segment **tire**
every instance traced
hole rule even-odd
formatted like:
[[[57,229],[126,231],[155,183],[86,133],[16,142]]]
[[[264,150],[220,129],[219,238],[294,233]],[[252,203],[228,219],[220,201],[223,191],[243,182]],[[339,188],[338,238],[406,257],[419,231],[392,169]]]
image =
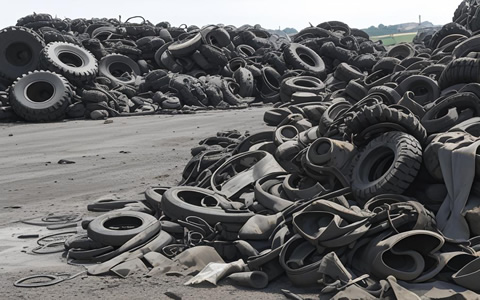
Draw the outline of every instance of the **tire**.
[[[465,117],[461,116],[461,112],[468,109],[473,116],[468,116],[468,118],[480,116],[480,100],[476,95],[470,92],[457,92],[451,96],[437,103],[430,109],[426,112],[421,121],[424,123],[426,128],[428,127],[428,133],[443,132],[460,123],[466,120]],[[453,107],[455,111],[451,111]]]
[[[238,94],[243,97],[249,97],[253,96],[255,85],[254,79],[252,73],[247,69],[243,67],[240,67],[234,72],[233,77],[235,80],[239,85],[239,90]]]
[[[173,56],[178,57],[188,56],[197,50],[200,45],[201,45],[202,41],[202,37],[200,33],[197,33],[197,34],[185,40],[175,42],[172,44],[168,46],[168,49]]]
[[[357,156],[352,173],[352,191],[355,198],[359,203],[363,204],[372,197],[382,194],[402,194],[410,185],[414,180],[420,168],[422,161],[422,149],[420,143],[412,136],[408,134],[400,132],[388,132],[371,141],[361,153]]]
[[[370,127],[379,124],[385,124],[382,128],[383,132],[390,131],[402,131],[411,135],[423,145],[426,143],[427,133],[425,129],[417,118],[410,111],[408,114],[398,109],[387,106],[383,104],[377,104],[373,106],[365,106],[355,113],[353,117],[346,118],[345,123],[346,128],[345,131],[347,135],[352,135],[356,145],[361,145],[368,141],[361,136],[364,131]],[[393,123],[392,127],[386,126]],[[355,137],[359,135],[360,139]]]
[[[346,63],[340,63],[335,70],[334,75],[336,79],[347,82],[357,79],[362,79],[366,76],[363,73],[350,65]]]
[[[117,54],[110,54],[101,59],[99,63],[99,75],[106,77],[118,84],[124,85],[129,84],[133,85],[136,82],[134,77],[140,75],[140,69],[136,62],[128,57],[123,55]],[[133,74],[134,78],[126,79],[120,77],[125,73]]]
[[[175,73],[182,73],[184,69],[182,65],[179,64],[170,52],[169,50],[165,50],[161,56],[161,63],[169,70]]]
[[[447,36],[453,34],[461,34],[466,36],[469,37],[471,36],[471,32],[461,25],[453,22],[445,25],[438,31],[434,34],[431,40],[429,45],[431,49],[436,49],[441,40]]]
[[[408,44],[398,44],[390,49],[387,53],[386,57],[391,57],[396,58],[401,60],[412,57],[415,55],[415,50]]]
[[[423,106],[428,103],[435,101],[440,95],[440,89],[436,81],[427,76],[421,75],[413,75],[402,81],[396,89],[399,95],[404,95],[408,91],[412,91],[415,95],[414,100],[418,103]]]
[[[401,62],[402,61],[397,58],[391,57],[385,57],[381,59],[373,66],[372,71],[375,72],[381,70],[392,73],[395,68],[395,66],[400,64]]]
[[[450,62],[442,73],[438,81],[439,86],[442,90],[459,83],[467,83],[480,82],[480,62],[478,59],[465,57],[456,59]]]
[[[212,29],[205,35],[204,40],[206,44],[213,45],[219,47],[226,47],[230,45],[231,41],[229,33],[223,28],[219,27]]]
[[[223,67],[228,64],[228,59],[226,55],[223,53],[221,49],[215,46],[209,45],[202,45],[199,47],[199,51],[205,58],[209,63],[217,67]]]
[[[305,70],[311,72],[321,79],[325,79],[326,75],[325,64],[321,57],[315,52],[311,49],[307,47],[297,43],[292,43],[284,49],[284,58],[286,63],[295,69],[300,69]]]
[[[317,78],[312,76],[297,76],[299,77],[294,77],[284,80],[281,84],[281,96],[282,102],[287,102],[291,101],[291,96],[296,92],[310,92],[316,94],[318,94],[325,91],[325,86],[324,82]]]
[[[239,86],[234,80],[230,79],[225,79],[223,80],[222,81],[222,85],[221,89],[223,94],[223,100],[227,103],[231,105],[237,106],[243,102],[243,98],[242,97],[238,95],[240,87]]]
[[[479,52],[480,50],[480,37],[478,36],[473,36],[469,38],[458,44],[452,52],[452,56],[455,58],[463,57],[467,56],[470,52]]]
[[[43,38],[32,30],[27,28],[14,26],[15,27],[8,27],[0,31],[0,67],[1,65],[0,75],[9,79],[15,79],[27,73],[36,69],[39,63],[39,53],[45,46]]]
[[[73,94],[71,86],[63,76],[47,71],[34,71],[27,74],[17,80],[11,87],[9,94],[9,99],[12,107],[16,114],[28,121],[33,122],[50,122],[64,119]]]
[[[72,44],[60,42],[54,42],[47,45],[41,53],[40,58],[41,65],[53,72],[63,75],[64,77],[72,82],[77,82],[82,83],[90,81],[95,78],[98,71],[98,63],[94,56],[87,50],[79,46]]]
[[[146,229],[151,226],[157,226],[160,230],[160,222],[154,217],[148,214],[134,211],[113,211],[99,216],[89,223],[87,230],[88,237],[94,241],[99,242],[105,245],[114,246],[121,246],[129,240]]]
[[[238,229],[255,213],[251,212],[236,212],[228,213],[225,209],[231,206],[229,200],[210,190],[194,187],[174,187],[168,190],[163,194],[161,204],[162,210],[164,214],[174,220],[184,220],[189,216],[196,216],[203,219],[212,226],[219,222],[227,224],[236,224]]]

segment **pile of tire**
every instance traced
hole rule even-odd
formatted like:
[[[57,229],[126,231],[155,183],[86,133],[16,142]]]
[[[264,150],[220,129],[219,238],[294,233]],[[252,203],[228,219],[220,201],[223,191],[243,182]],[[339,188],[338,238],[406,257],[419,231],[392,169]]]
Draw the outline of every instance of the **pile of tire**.
[[[156,89],[164,95],[170,92],[161,90],[169,76],[169,86],[188,85],[190,93],[177,93],[179,99],[198,99],[198,86],[235,85],[243,98],[256,97],[275,105],[264,114],[264,121],[271,129],[251,134],[225,130],[203,140],[191,151],[192,157],[185,168],[178,187],[154,186],[147,190],[143,201],[102,201],[91,204],[89,210],[108,212],[82,224],[86,232],[69,239],[65,244],[69,257],[79,262],[100,263],[89,267],[89,274],[96,275],[125,270],[150,274],[168,272],[176,263],[188,268],[202,264],[208,270],[199,277],[212,273],[207,263],[211,262],[224,269],[208,280],[215,283],[230,273],[233,282],[261,289],[284,274],[297,286],[316,286],[326,298],[405,299],[457,297],[460,292],[466,298],[478,298],[480,235],[478,201],[480,126],[480,69],[477,44],[478,36],[459,22],[444,25],[426,44],[400,44],[386,49],[361,32],[339,22],[327,22],[303,30],[280,46],[259,28],[206,27],[202,29],[190,28],[191,34],[175,28],[159,30],[164,34],[184,36],[163,49],[149,52],[155,62],[175,71],[185,71],[192,62],[204,64],[203,71],[218,69],[197,79],[191,75],[169,73],[165,69],[150,71],[138,85],[139,89]],[[224,67],[210,55],[218,48],[244,54],[224,61]],[[246,75],[251,74],[255,83],[252,89],[245,89]]]
[[[0,82],[2,114],[0,120],[4,120],[15,115],[27,121],[42,122],[84,117],[96,119],[133,114],[148,114],[175,109],[185,111],[218,108],[241,108],[258,103],[286,102],[295,91],[322,92],[343,87],[339,81],[351,79],[347,76],[362,77],[363,72],[371,73],[373,66],[388,53],[380,42],[372,42],[367,34],[338,21],[327,22],[303,30],[292,38],[276,36],[258,25],[238,27],[218,25],[173,27],[165,21],[155,25],[141,18],[139,23],[132,23],[130,18],[124,22],[114,19],[56,19],[47,14],[34,14],[19,19],[16,25],[0,30]],[[333,74],[340,62],[349,63],[350,67]],[[299,76],[309,76],[309,80],[292,80]]]

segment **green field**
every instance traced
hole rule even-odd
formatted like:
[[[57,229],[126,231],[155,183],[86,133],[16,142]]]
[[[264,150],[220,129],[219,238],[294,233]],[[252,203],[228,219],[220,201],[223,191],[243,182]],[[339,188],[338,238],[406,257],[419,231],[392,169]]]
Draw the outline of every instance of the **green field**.
[[[374,41],[382,40],[383,44],[387,46],[397,44],[403,42],[412,42],[413,39],[416,35],[416,33],[404,33],[400,34],[394,34],[390,35],[378,36],[371,37],[371,40]]]

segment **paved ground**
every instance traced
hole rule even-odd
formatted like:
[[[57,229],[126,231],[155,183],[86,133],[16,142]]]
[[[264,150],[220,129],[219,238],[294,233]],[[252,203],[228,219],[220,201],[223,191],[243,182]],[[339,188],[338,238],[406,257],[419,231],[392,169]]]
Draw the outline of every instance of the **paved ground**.
[[[173,185],[177,183],[184,166],[190,157],[189,150],[202,139],[214,135],[217,131],[232,129],[257,131],[266,126],[262,123],[264,108],[246,110],[209,112],[188,115],[115,118],[111,124],[106,124],[102,121],[74,121],[45,124],[0,124],[0,257],[0,288],[3,299],[167,299],[165,291],[173,291],[187,299],[248,299],[253,297],[263,299],[281,299],[280,288],[286,288],[298,292],[286,279],[281,279],[270,285],[268,289],[260,291],[252,291],[236,288],[226,282],[215,288],[211,286],[191,287],[182,286],[187,278],[165,277],[119,279],[112,276],[78,278],[49,287],[30,289],[15,288],[13,282],[22,277],[36,274],[65,272],[74,273],[81,271],[81,267],[69,266],[60,254],[38,255],[30,254],[30,250],[35,246],[35,239],[18,239],[19,234],[48,234],[52,232],[42,227],[22,224],[19,220],[45,215],[50,212],[59,213],[79,212],[87,215],[86,205],[101,197],[109,197],[117,199],[143,199],[143,190],[152,185]],[[64,165],[56,164],[61,159],[68,159],[76,163]],[[310,290],[312,297],[318,292]]]

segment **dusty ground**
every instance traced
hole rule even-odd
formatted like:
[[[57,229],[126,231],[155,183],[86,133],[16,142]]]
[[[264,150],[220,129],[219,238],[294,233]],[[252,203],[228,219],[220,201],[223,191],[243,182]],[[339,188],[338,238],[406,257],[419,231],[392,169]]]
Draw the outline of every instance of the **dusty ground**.
[[[190,157],[189,150],[202,139],[214,135],[217,131],[232,129],[257,131],[266,126],[262,123],[264,108],[243,110],[199,113],[194,115],[156,116],[111,119],[114,123],[106,124],[102,121],[74,121],[45,124],[0,124],[0,274],[1,299],[169,299],[164,293],[171,290],[185,299],[279,299],[283,298],[279,290],[284,288],[299,292],[284,278],[272,283],[267,290],[255,291],[236,288],[225,281],[218,286],[184,287],[183,283],[189,278],[167,277],[117,279],[113,276],[81,277],[49,287],[30,289],[13,287],[13,282],[24,276],[67,272],[71,274],[79,272],[83,268],[67,265],[61,254],[38,255],[30,254],[30,250],[36,245],[36,239],[18,239],[19,234],[49,234],[53,232],[42,227],[22,224],[19,220],[55,213],[77,212],[88,215],[86,205],[101,197],[141,200],[145,189],[152,185],[173,185],[177,183],[184,166]],[[61,165],[56,163],[61,159],[69,159],[76,164]],[[315,296],[316,290],[309,290],[310,296]]]

